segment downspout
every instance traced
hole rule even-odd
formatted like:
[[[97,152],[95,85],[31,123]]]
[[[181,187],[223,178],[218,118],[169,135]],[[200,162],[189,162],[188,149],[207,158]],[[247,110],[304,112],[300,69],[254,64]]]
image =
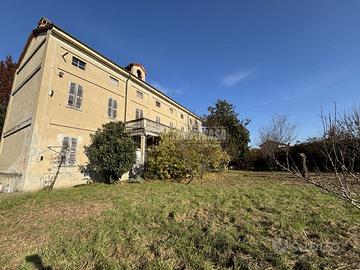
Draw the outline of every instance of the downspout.
[[[125,105],[124,120],[124,124],[126,123],[127,117],[127,107],[128,91],[128,82],[131,76],[131,75],[130,71],[126,81],[125,88]]]

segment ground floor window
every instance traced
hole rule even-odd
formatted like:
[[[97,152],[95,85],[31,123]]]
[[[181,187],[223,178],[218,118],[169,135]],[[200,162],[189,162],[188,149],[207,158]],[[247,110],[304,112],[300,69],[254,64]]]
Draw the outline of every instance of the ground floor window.
[[[67,136],[63,138],[62,145],[61,155],[63,159],[62,161],[64,166],[72,166],[76,165],[76,158],[77,142],[77,138]]]

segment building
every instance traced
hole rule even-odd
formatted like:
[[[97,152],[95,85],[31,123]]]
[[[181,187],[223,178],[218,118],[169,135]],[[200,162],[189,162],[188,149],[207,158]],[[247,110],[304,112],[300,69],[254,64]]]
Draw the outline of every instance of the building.
[[[85,163],[84,146],[89,143],[91,133],[108,121],[120,121],[124,122],[132,137],[139,143],[138,162],[143,164],[146,144],[166,129],[173,128],[186,132],[200,131],[201,123],[198,116],[146,82],[147,73],[143,65],[134,62],[123,68],[89,47],[48,20],[43,17],[39,22],[37,28],[32,31],[21,55],[15,76],[0,146],[0,188],[4,192],[38,190],[50,184],[57,172],[59,152],[67,146],[66,159],[56,179],[56,187],[71,186],[84,183],[85,179],[78,167]]]
[[[276,152],[284,150],[288,151],[290,145],[279,142],[272,140],[268,140],[261,144],[260,143],[260,148],[262,152],[267,154]]]

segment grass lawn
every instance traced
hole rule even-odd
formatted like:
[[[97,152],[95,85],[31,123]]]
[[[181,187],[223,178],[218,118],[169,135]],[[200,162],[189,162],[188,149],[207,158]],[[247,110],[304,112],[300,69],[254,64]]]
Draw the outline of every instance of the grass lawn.
[[[0,196],[0,269],[227,269],[360,269],[360,212],[345,203],[310,186],[299,183],[283,174],[259,173],[230,171],[225,173],[215,174],[202,181],[195,181],[188,185],[171,182],[152,181],[138,184],[128,183],[113,185],[96,184],[54,191]]]

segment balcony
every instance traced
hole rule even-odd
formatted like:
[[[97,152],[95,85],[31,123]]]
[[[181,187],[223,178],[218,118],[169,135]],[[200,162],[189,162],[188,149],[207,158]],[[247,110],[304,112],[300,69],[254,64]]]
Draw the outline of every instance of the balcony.
[[[141,119],[132,120],[125,123],[125,126],[127,130],[130,134],[131,136],[142,135],[159,136],[161,133],[166,132],[172,129],[176,129],[161,123],[145,118],[139,118]],[[201,131],[198,126],[198,125],[189,126],[187,127],[187,131],[182,131],[178,130],[179,132],[184,133],[201,133]]]
[[[125,126],[127,130],[130,134],[131,136],[140,135],[144,135],[159,136],[159,134],[167,131],[171,129],[171,127],[165,125],[148,119],[146,118],[142,118],[140,119],[132,120],[125,123]]]

